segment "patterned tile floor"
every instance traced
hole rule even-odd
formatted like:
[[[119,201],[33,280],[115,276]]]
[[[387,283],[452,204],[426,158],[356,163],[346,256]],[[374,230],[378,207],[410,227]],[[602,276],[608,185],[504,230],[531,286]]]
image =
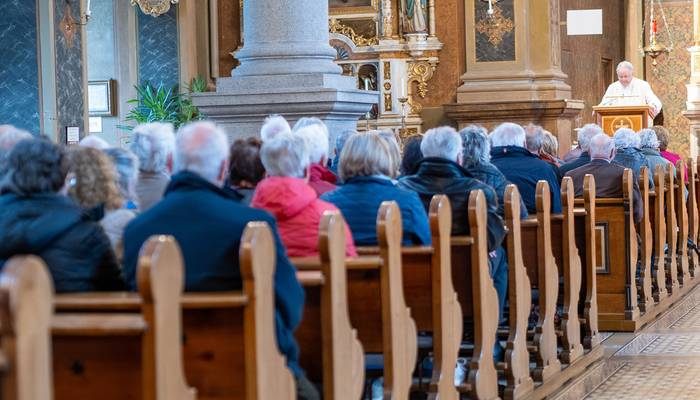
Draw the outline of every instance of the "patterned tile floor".
[[[700,400],[700,287],[696,287],[687,298],[652,325],[633,338],[613,354],[606,362],[614,368],[614,372],[602,383],[586,396],[586,400],[633,399],[656,400],[677,399]]]

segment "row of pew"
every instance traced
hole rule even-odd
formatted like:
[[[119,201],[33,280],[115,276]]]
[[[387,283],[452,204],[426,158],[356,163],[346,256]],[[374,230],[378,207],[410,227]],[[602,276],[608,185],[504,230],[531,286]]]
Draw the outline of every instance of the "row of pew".
[[[301,351],[301,364],[312,381],[320,383],[324,399],[359,399],[366,395],[366,376],[376,369],[382,377],[385,399],[408,399],[412,392],[425,392],[430,399],[541,399],[553,394],[604,356],[599,330],[635,330],[652,320],[695,285],[699,258],[687,246],[698,237],[697,165],[691,163],[688,182],[660,167],[654,172],[655,190],[649,190],[646,169],[639,177],[645,218],[635,226],[633,219],[632,172],[624,172],[622,199],[596,199],[594,177],[586,176],[582,198],[576,200],[571,179],[565,177],[561,184],[562,214],[550,214],[550,189],[545,181],[537,183],[537,214],[521,220],[519,194],[514,184],[507,187],[505,198],[509,276],[507,326],[499,326],[497,296],[489,273],[485,197],[481,191],[473,191],[469,203],[470,236],[451,237],[451,206],[446,196],[435,196],[429,208],[432,246],[402,247],[401,212],[393,201],[382,204],[377,216],[378,247],[358,247],[359,258],[345,258],[344,220],[338,212],[325,213],[319,228],[319,257],[292,259],[306,294],[304,316],[296,335]],[[254,221],[247,226],[241,242],[240,261],[243,288],[239,291],[208,293],[182,293],[184,262],[174,238],[155,235],[142,247],[138,269],[138,292],[54,294],[43,261],[33,256],[18,256],[7,262],[0,283],[0,314],[2,393],[5,399],[241,399],[295,399],[295,381],[276,345],[274,318],[274,244],[268,225]],[[455,387],[454,376],[457,357],[468,358],[466,380]],[[426,383],[417,377],[424,354],[432,355],[432,371]],[[493,348],[498,339],[506,348],[504,362],[494,362]]]

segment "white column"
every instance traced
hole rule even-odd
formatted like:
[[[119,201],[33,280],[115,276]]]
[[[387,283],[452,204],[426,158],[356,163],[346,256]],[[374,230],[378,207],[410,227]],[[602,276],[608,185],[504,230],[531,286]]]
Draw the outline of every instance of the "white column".
[[[336,54],[329,44],[328,21],[328,2],[316,0],[245,0],[243,9],[244,41],[243,47],[235,56],[242,64],[232,72],[232,76],[284,75],[317,73],[330,74],[341,74],[341,69],[333,62]]]

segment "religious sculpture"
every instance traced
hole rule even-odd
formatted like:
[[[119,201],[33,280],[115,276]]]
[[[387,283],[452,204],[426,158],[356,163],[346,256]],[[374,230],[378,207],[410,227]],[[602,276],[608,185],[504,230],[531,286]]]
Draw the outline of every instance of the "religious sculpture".
[[[401,0],[402,8],[403,12],[402,13],[404,33],[409,33],[428,32],[427,0]]]

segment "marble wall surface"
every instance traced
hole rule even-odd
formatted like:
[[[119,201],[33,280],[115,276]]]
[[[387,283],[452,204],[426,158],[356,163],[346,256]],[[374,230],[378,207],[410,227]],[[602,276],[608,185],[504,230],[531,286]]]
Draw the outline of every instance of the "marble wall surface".
[[[39,109],[39,77],[37,49],[37,31],[36,2],[28,0],[1,0],[0,5],[0,68],[0,124],[11,124],[28,130],[33,133],[39,133],[40,126]]]
[[[166,87],[171,87],[179,83],[178,44],[177,7],[171,7],[169,12],[154,18],[138,10],[138,41],[139,46],[138,55],[139,63],[138,67],[139,75],[139,82],[149,82],[156,86],[162,82]]]
[[[83,71],[82,52],[81,47],[83,38],[81,33],[80,26],[74,25],[73,35],[70,41],[61,30],[63,18],[68,12],[76,22],[80,22],[80,11],[77,2],[73,1],[69,4],[66,0],[56,0],[54,5],[55,41],[56,83],[57,123],[59,135],[58,139],[65,144],[66,126],[79,126],[82,137],[87,127],[84,120],[84,114],[85,106],[84,102]]]

